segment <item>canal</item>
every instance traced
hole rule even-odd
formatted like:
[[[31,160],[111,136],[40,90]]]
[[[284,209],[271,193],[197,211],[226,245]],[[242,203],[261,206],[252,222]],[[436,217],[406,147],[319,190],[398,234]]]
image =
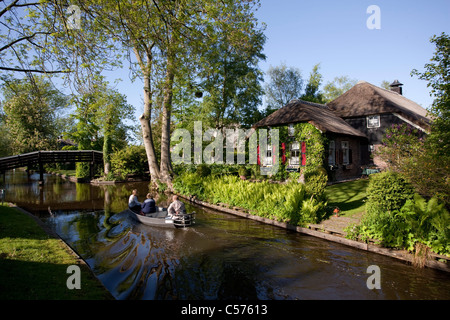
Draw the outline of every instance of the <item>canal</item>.
[[[185,229],[165,229],[139,225],[124,211],[127,207],[127,201],[132,189],[138,189],[141,201],[148,190],[147,182],[99,186],[69,182],[55,176],[45,175],[45,186],[38,186],[38,175],[27,177],[26,173],[16,170],[7,173],[2,186],[6,191],[6,201],[12,202],[37,215],[50,226],[72,247],[81,255],[108,290],[118,299],[319,299],[450,299],[450,274],[432,269],[418,269],[395,259],[360,250],[227,214],[188,205],[186,209],[196,211],[196,226]],[[368,289],[367,281],[371,274],[366,271],[373,265],[380,267],[380,289]],[[159,195],[155,198],[160,206],[167,206],[167,196]]]

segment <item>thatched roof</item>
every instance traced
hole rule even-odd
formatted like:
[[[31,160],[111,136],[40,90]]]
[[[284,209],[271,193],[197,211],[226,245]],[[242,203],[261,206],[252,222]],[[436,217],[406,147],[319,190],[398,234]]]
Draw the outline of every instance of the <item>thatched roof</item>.
[[[399,93],[381,88],[364,81],[360,81],[349,90],[326,105],[339,116],[345,118],[357,117],[387,113],[396,113],[418,125],[425,128],[429,128],[430,120],[427,116],[427,110],[416,103],[408,99]]]
[[[292,100],[290,103],[256,123],[253,127],[255,128],[271,126],[271,127],[290,124],[293,123],[306,122],[310,123],[323,132],[330,132],[347,135],[362,137],[367,137],[363,133],[355,129],[348,124],[331,111],[324,105],[301,100]]]

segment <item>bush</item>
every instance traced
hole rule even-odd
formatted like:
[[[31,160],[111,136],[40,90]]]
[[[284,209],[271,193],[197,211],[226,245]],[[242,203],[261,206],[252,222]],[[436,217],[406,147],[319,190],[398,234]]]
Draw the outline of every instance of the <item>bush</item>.
[[[117,151],[112,154],[111,159],[111,165],[113,173],[123,178],[130,174],[143,175],[148,169],[148,162],[146,152],[144,146],[133,146],[133,145]]]
[[[206,164],[201,164],[197,166],[196,173],[201,177],[206,177],[210,175],[211,174],[211,170],[209,166]]]
[[[364,241],[368,239],[375,239],[381,242],[383,246],[409,250],[414,251],[418,243],[425,245],[438,254],[450,254],[450,215],[443,203],[439,204],[437,198],[431,198],[428,202],[416,193],[413,200],[407,200],[401,209],[390,212],[386,211],[382,211],[376,214],[368,214],[364,217],[359,225],[350,228],[348,236],[351,238],[358,238]]]
[[[306,192],[311,195],[318,199],[324,200],[324,195],[325,189],[327,185],[328,180],[328,176],[326,170],[321,167],[313,171],[305,174],[305,182]]]
[[[248,169],[244,166],[240,166],[238,171],[239,175],[239,176],[244,177],[248,177],[250,175],[249,170],[246,170]]]
[[[184,173],[184,174],[177,176],[173,179],[173,188],[178,192],[183,195],[187,196],[191,196],[196,195],[199,199],[203,195],[204,189],[202,180],[200,176],[196,173]]]
[[[383,212],[391,212],[395,210],[400,210],[407,200],[413,199],[414,191],[411,185],[405,181],[405,180],[399,173],[388,171],[372,175],[371,174],[367,191],[366,211],[368,215],[375,214],[379,214]]]

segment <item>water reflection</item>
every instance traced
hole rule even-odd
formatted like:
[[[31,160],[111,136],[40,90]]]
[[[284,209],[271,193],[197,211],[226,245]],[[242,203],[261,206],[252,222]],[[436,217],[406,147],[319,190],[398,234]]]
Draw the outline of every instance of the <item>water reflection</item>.
[[[43,188],[35,188],[33,181],[28,181],[25,174],[20,180],[14,174],[8,182],[7,200],[14,202],[20,202],[30,210],[37,209],[51,227],[85,259],[97,276],[117,299],[450,299],[450,274],[430,269],[419,270],[394,259],[362,251],[226,214],[187,206],[188,210],[196,209],[197,217],[195,227],[184,229],[166,229],[139,225],[124,211],[131,189],[138,188],[142,200],[148,188],[146,183],[106,186],[79,185],[49,176]],[[381,290],[367,290],[367,266],[376,264],[381,268]],[[70,210],[57,209],[63,202],[72,206]],[[160,204],[167,203],[167,197],[161,196],[156,201]],[[54,208],[50,217],[46,206]],[[80,207],[89,204],[89,208]]]

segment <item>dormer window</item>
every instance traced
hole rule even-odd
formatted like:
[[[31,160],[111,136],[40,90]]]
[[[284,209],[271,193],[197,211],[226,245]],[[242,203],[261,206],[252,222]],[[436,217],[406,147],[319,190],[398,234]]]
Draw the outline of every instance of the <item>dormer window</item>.
[[[376,128],[380,127],[380,115],[370,115],[372,116],[367,116],[367,128]]]

